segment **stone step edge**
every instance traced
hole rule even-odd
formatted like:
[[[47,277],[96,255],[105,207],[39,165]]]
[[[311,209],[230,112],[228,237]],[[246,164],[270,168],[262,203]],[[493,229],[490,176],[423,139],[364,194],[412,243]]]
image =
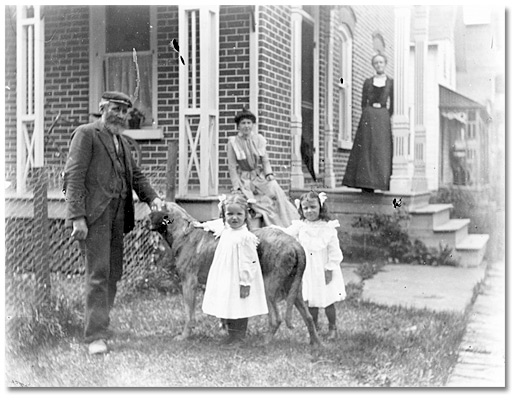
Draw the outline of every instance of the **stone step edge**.
[[[434,233],[438,233],[455,232],[469,225],[471,221],[470,219],[450,219],[449,221],[441,225],[434,227],[433,230]]]
[[[428,205],[416,208],[409,209],[409,213],[413,215],[433,215],[433,214],[453,209],[453,205],[451,204],[428,204]]]
[[[484,248],[488,241],[490,236],[487,234],[469,234],[466,238],[459,242],[456,246],[456,251],[478,251]]]

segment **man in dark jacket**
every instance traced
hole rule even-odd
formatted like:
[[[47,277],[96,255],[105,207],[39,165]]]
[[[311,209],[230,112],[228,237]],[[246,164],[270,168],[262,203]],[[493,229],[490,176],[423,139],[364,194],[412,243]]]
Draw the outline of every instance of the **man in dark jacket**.
[[[73,134],[64,173],[64,189],[67,206],[67,221],[72,227],[72,238],[79,241],[86,259],[86,305],[84,337],[89,346],[89,354],[105,353],[108,351],[106,341],[109,336],[109,314],[114,302],[117,288],[117,282],[121,279],[123,270],[123,236],[134,228],[134,206],[132,193],[133,189],[141,201],[148,203],[151,209],[160,209],[163,203],[133,159],[130,148],[121,135],[126,127],[128,109],[132,106],[131,99],[125,94],[118,92],[104,92],[99,107],[102,115],[96,122],[79,126]]]

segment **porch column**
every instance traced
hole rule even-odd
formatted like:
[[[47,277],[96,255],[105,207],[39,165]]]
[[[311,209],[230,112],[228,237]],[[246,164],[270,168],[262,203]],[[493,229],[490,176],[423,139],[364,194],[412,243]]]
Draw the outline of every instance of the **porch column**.
[[[414,87],[415,91],[415,112],[414,116],[415,120],[414,157],[414,173],[412,183],[412,191],[417,192],[427,191],[426,168],[425,160],[426,146],[426,131],[425,120],[426,116],[425,99],[426,85],[425,81],[428,47],[428,35],[429,7],[420,5],[422,6],[414,6],[413,33],[413,37],[415,44],[415,83]]]
[[[334,96],[333,98],[334,90],[334,26],[333,21],[336,21],[336,10],[331,7],[330,14],[328,37],[327,79],[326,94],[326,111],[325,134],[325,142],[324,169],[325,173],[324,180],[324,185],[329,188],[336,188],[336,183],[334,169],[333,149],[334,141]]]
[[[16,80],[17,104],[17,169],[17,175],[16,184],[17,194],[22,194],[26,192],[26,184],[31,168],[44,166],[44,37],[44,22],[39,5],[31,6],[17,5],[17,31],[16,36],[17,46],[17,76]]]
[[[180,47],[183,51],[186,65],[179,66],[179,190],[179,196],[185,196],[198,190],[198,195],[205,197],[218,194],[218,88],[219,82],[218,71],[219,43],[218,39],[219,25],[219,6],[179,6],[179,31]]]
[[[390,182],[390,191],[398,193],[409,193],[412,188],[413,167],[411,135],[410,112],[410,103],[408,97],[408,90],[410,83],[409,61],[410,47],[410,36],[411,10],[409,6],[396,6],[394,16],[395,25],[394,44],[394,113],[392,118],[393,146],[393,159],[392,174]]]
[[[291,122],[292,148],[291,188],[296,189],[304,188],[304,177],[302,169],[301,149],[302,133],[301,96],[302,89],[301,86],[301,65],[302,49],[301,45],[302,31],[302,10],[301,6],[291,6],[291,63],[292,85],[291,92],[292,96],[291,103]]]

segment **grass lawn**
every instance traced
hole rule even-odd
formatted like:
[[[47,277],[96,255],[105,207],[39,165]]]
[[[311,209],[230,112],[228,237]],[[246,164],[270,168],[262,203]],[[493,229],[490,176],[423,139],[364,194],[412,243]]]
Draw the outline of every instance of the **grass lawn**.
[[[355,297],[337,304],[339,339],[333,342],[324,341],[324,348],[315,351],[310,347],[307,332],[298,313],[294,312],[295,329],[289,331],[283,323],[272,344],[264,345],[263,338],[267,325],[266,316],[250,318],[247,345],[240,347],[225,347],[218,345],[224,335],[219,334],[217,318],[202,314],[199,308],[193,337],[186,341],[177,341],[173,337],[181,332],[183,320],[183,307],[180,295],[148,292],[122,302],[118,300],[112,314],[112,326],[117,334],[109,343],[110,353],[104,356],[89,356],[85,344],[80,343],[79,337],[58,340],[54,345],[25,350],[8,348],[6,355],[7,386],[52,387],[442,387],[456,362],[458,348],[465,329],[466,319],[463,314],[444,313],[383,306],[361,302]],[[320,310],[320,322],[326,330],[326,318]]]

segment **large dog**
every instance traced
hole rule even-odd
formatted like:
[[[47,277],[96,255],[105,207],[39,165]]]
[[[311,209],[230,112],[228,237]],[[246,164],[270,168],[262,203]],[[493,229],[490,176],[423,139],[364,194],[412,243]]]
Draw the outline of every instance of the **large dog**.
[[[282,321],[277,305],[278,301],[285,298],[287,306],[285,319],[287,327],[292,328],[292,307],[295,306],[301,315],[308,329],[311,345],[321,346],[312,318],[306,305],[303,300],[301,289],[303,272],[306,263],[304,250],[296,240],[278,228],[269,227],[252,230],[259,239],[258,251],[268,305],[270,330],[266,340],[270,341],[278,329]],[[184,209],[174,202],[167,202],[163,211],[154,211],[149,215],[151,229],[158,232],[170,248],[174,263],[169,266],[174,266],[181,283],[182,291],[187,319],[179,339],[185,339],[189,337],[195,321],[196,293],[198,284],[205,284],[218,242],[213,233],[200,228],[197,221],[187,213]]]

